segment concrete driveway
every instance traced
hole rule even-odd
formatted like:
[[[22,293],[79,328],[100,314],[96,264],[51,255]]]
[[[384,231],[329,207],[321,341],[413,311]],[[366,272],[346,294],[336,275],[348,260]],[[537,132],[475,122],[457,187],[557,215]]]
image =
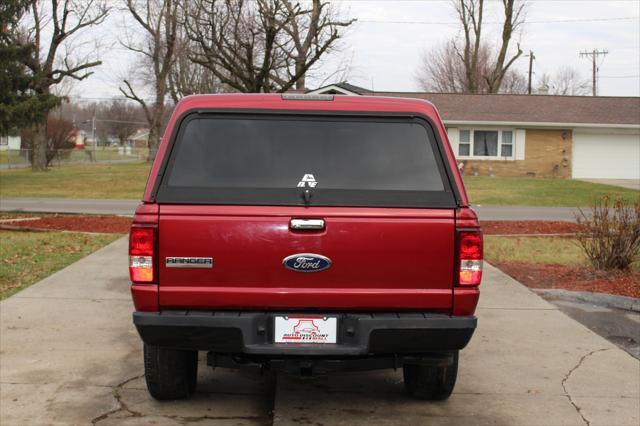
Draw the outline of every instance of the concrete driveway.
[[[596,183],[615,186],[630,189],[640,190],[640,179],[579,179],[587,182]]]
[[[461,425],[637,425],[640,421],[640,362],[573,320],[496,269],[488,267],[479,310],[479,328],[468,349],[462,352],[459,379],[454,395],[447,402],[431,403],[411,400],[403,393],[400,372],[388,371],[346,374],[313,379],[208,369],[201,363],[198,392],[191,400],[159,403],[148,397],[142,377],[141,345],[131,322],[131,310],[126,273],[126,240],[122,239],[0,303],[0,425],[80,424],[117,425],[172,425],[176,424],[211,425],[353,425],[412,424]]]

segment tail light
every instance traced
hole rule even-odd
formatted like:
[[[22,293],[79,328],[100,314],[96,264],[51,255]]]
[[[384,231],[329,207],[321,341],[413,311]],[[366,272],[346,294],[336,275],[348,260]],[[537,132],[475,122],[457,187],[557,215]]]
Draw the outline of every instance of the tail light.
[[[461,230],[457,232],[458,240],[458,284],[462,286],[476,286],[480,284],[482,276],[483,250],[483,239],[481,230]]]
[[[129,268],[131,281],[135,283],[150,283],[155,282],[156,268],[156,227],[148,226],[133,225],[130,232],[129,245]]]

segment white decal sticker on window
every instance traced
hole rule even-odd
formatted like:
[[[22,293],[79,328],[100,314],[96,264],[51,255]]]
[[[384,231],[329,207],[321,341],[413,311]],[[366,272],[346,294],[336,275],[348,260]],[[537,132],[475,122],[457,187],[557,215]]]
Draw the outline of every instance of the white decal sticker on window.
[[[313,174],[305,174],[297,185],[298,188],[303,188],[307,186],[311,188],[315,188],[317,184],[317,182],[314,177]]]

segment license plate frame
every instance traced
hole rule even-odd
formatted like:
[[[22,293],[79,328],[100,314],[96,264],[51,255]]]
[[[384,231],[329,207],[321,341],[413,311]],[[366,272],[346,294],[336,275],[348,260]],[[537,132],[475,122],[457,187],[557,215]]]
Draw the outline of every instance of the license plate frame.
[[[273,341],[277,344],[305,344],[318,345],[337,344],[338,326],[338,317],[330,315],[318,315],[293,314],[289,315],[274,315]]]

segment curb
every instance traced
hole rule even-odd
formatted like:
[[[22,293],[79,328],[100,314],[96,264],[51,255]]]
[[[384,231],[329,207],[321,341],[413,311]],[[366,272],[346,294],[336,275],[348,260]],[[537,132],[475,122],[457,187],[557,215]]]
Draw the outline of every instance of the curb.
[[[531,289],[537,294],[541,296],[546,296],[552,300],[565,300],[581,302],[590,304],[640,313],[640,298],[612,295],[607,294],[565,290],[559,289]]]

